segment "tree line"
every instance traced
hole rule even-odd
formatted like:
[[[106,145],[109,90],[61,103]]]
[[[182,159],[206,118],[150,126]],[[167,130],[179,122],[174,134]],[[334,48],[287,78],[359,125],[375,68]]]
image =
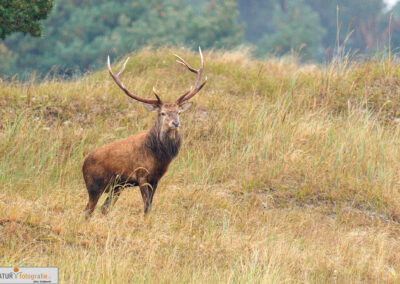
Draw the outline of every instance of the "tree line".
[[[382,0],[200,0],[83,0],[66,0],[60,1],[46,0],[4,0],[0,5],[0,54],[2,61],[0,68],[0,76],[18,74],[22,76],[36,70],[43,75],[51,72],[69,75],[103,67],[105,58],[109,53],[114,58],[146,46],[158,47],[168,45],[179,45],[194,49],[198,47],[220,49],[231,49],[240,46],[250,46],[255,56],[262,57],[273,55],[279,56],[294,52],[303,60],[329,60],[339,50],[346,46],[346,50],[359,54],[369,54],[386,49],[390,34],[393,51],[400,45],[400,3],[389,10]],[[388,18],[393,14],[390,27]]]

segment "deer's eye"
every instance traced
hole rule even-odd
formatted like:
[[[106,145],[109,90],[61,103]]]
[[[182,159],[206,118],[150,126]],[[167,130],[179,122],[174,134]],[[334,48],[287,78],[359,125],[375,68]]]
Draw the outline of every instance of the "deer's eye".
[[[161,115],[164,116],[167,114],[165,112],[161,112]]]

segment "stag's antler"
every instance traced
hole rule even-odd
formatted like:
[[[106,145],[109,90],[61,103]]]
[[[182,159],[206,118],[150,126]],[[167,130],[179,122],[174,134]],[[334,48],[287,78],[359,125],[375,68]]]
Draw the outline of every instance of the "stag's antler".
[[[177,62],[185,66],[192,72],[197,74],[197,78],[194,89],[192,88],[183,95],[177,99],[176,104],[180,104],[183,102],[188,100],[194,96],[196,94],[203,88],[207,81],[207,77],[206,77],[204,82],[200,85],[203,70],[204,68],[204,64],[203,55],[200,47],[199,46],[199,50],[201,61],[201,65],[199,69],[197,70],[192,67],[183,59],[179,56],[175,54],[174,55],[178,58]]]
[[[142,98],[136,95],[131,93],[123,84],[120,80],[119,77],[125,68],[127,61],[128,63],[129,57],[127,58],[122,67],[120,71],[119,71],[116,76],[112,71],[110,64],[110,58],[108,55],[107,67],[108,65],[108,70],[111,76],[119,87],[130,97],[138,101],[149,104],[157,105],[161,105],[162,103],[154,88],[153,89],[154,95],[155,95],[157,99],[156,100],[152,99],[150,99]]]

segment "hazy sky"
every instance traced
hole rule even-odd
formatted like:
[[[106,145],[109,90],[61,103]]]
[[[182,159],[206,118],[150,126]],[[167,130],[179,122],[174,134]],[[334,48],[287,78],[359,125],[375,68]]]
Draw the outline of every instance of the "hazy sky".
[[[387,4],[391,6],[397,3],[399,1],[397,0],[384,0]]]

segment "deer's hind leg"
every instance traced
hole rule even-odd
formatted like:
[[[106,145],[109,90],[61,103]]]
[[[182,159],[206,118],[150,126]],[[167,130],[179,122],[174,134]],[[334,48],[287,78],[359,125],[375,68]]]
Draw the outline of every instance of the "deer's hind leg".
[[[86,218],[90,217],[94,210],[100,197],[106,188],[108,184],[103,180],[105,179],[93,179],[92,181],[86,182],[89,198],[89,200],[85,209],[85,212]]]

